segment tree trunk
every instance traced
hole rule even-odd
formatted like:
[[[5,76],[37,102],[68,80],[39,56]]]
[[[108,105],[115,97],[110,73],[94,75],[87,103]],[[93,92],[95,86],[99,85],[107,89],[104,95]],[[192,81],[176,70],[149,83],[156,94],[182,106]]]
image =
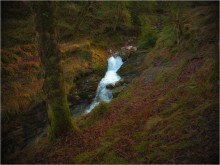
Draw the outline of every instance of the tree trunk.
[[[38,41],[39,50],[39,54],[44,71],[45,72],[44,89],[45,95],[46,93],[49,120],[49,124],[48,131],[49,139],[51,140],[59,138],[59,137],[72,129],[71,114],[67,102],[67,98],[65,93],[63,73],[61,65],[61,54],[57,42],[57,35],[56,31],[54,9],[55,11],[55,6],[54,2],[48,1],[43,2],[34,2],[34,8],[36,12],[36,29]]]
[[[117,11],[115,23],[113,28],[113,32],[115,32],[118,26],[119,21],[121,13],[122,7],[121,9],[121,5],[118,1],[117,7]]]

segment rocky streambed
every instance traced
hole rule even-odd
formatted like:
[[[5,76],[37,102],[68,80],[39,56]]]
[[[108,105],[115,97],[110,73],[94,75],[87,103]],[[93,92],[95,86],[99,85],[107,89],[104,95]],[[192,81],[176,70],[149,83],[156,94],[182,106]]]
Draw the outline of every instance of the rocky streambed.
[[[132,67],[136,67],[142,62],[143,58],[143,54],[137,56],[138,52],[136,54],[137,48],[133,46],[128,46],[126,47],[122,47],[121,50],[116,52],[112,53],[112,59],[116,59],[118,55],[120,58],[124,63],[121,68],[115,70],[119,73],[119,76],[121,76],[119,81],[113,81],[114,77],[108,76],[109,66],[105,76],[100,83],[98,82],[101,80],[100,75],[97,77],[96,72],[84,77],[82,77],[82,79],[77,82],[78,86],[77,87],[77,91],[79,98],[78,100],[74,99],[73,100],[71,107],[71,111],[73,115],[73,117],[77,117],[84,113],[89,109],[89,112],[92,106],[93,108],[93,104],[97,103],[97,98],[98,100],[100,96],[95,95],[97,90],[98,93],[100,86],[101,83],[102,85],[102,81],[105,81],[105,86],[103,89],[104,93],[113,96],[106,96],[108,101],[107,102],[111,101],[110,97],[116,98],[118,94],[124,90],[126,86],[130,83],[132,79],[139,75],[137,71],[129,68]],[[109,61],[109,65],[112,65],[110,61],[111,61],[109,57],[108,63]],[[107,90],[111,90],[110,94]],[[109,81],[105,80],[109,78]],[[107,100],[103,98],[105,102]],[[138,60],[135,59],[137,58]],[[98,86],[99,83],[99,87]]]
[[[118,95],[120,93],[127,87],[129,83],[131,83],[133,79],[140,75],[142,71],[141,65],[143,61],[146,54],[146,51],[139,51],[134,47],[135,48],[128,47],[132,49],[120,52],[119,52],[124,62],[124,63],[120,69],[118,70],[118,74],[122,77],[115,85],[111,84],[108,85],[107,88],[112,90],[113,97],[116,98]]]

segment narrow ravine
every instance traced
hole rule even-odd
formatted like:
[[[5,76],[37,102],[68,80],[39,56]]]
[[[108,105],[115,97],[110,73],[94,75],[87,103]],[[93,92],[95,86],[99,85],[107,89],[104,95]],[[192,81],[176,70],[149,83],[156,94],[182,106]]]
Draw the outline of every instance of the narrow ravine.
[[[117,73],[117,72],[123,64],[122,59],[119,55],[119,53],[115,53],[109,58],[108,59],[108,67],[107,71],[105,75],[101,80],[99,83],[97,90],[96,95],[93,102],[90,105],[86,111],[86,113],[88,113],[92,111],[101,101],[108,102],[110,102],[111,101],[113,97],[112,95],[112,91],[111,89],[107,89],[106,86],[110,84],[115,85],[115,83],[119,81],[121,78]]]

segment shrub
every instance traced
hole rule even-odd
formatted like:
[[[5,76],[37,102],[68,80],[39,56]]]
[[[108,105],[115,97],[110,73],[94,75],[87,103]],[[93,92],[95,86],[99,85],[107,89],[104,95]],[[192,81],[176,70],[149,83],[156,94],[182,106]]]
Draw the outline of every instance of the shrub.
[[[168,25],[166,26],[162,29],[162,30],[159,35],[159,37],[157,41],[156,46],[158,48],[168,47],[172,47],[175,44],[176,40],[175,30],[173,26],[169,25]]]

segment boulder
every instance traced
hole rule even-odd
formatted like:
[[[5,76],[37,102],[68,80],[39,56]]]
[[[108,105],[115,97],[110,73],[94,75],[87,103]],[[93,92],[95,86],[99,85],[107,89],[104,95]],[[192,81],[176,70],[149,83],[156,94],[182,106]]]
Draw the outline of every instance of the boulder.
[[[133,52],[137,51],[137,47],[133,46],[128,46],[125,48],[129,51],[133,51]]]
[[[133,46],[125,46],[127,47],[122,47],[121,50],[120,55],[123,61],[123,62],[127,60],[131,55],[132,53],[137,51],[137,47]]]
[[[77,92],[80,99],[81,100],[85,100],[83,101],[90,100],[95,97],[96,92],[98,84],[101,78],[102,77],[98,75],[97,77],[96,72],[93,72],[93,73],[87,76],[84,76],[80,77],[76,82],[75,80]],[[75,104],[77,101],[78,100],[75,100]]]
[[[121,53],[120,51],[120,57],[121,57],[123,62],[125,62],[127,60],[129,56],[129,52],[122,51]]]

